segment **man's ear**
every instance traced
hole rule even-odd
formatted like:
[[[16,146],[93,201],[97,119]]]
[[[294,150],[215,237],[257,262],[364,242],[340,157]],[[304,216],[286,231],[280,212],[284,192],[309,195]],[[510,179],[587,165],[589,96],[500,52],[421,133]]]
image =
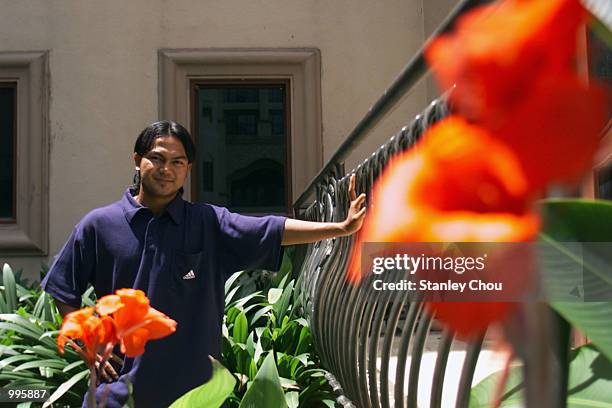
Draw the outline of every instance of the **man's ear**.
[[[140,167],[140,163],[142,159],[142,155],[141,157],[138,153],[134,152],[133,155],[133,156],[135,167],[139,169]]]

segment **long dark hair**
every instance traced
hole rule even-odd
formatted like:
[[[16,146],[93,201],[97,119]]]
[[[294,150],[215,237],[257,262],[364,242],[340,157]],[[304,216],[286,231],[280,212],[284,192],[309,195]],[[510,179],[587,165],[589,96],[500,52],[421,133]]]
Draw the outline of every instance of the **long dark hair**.
[[[156,139],[162,137],[173,136],[179,139],[183,146],[189,163],[192,163],[195,158],[196,150],[193,140],[188,130],[178,123],[174,121],[164,120],[153,123],[145,128],[138,137],[135,143],[134,152],[143,157],[153,148]],[[133,180],[133,189],[137,195],[140,188],[140,170],[136,170]]]

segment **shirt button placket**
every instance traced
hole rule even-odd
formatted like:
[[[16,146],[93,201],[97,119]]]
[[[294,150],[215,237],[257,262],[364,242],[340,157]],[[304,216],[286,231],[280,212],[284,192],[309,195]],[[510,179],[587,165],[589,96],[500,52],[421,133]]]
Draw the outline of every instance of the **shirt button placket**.
[[[149,252],[154,252],[156,248],[155,241],[155,235],[156,225],[155,218],[152,218],[149,222],[146,233],[146,247]]]

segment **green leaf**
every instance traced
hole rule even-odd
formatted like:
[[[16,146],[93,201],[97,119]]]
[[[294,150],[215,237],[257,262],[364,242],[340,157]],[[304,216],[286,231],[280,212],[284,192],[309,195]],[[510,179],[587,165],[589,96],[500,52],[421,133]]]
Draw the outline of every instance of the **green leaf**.
[[[227,295],[234,282],[244,273],[244,271],[240,271],[231,275],[226,281],[224,287],[224,292],[227,298]]]
[[[78,366],[85,365],[85,362],[82,360],[78,360],[67,365],[63,368],[63,372],[67,372]]]
[[[255,352],[255,343],[253,337],[254,339],[254,332],[250,332],[246,341],[246,349],[249,354],[249,356],[253,357]]]
[[[567,406],[571,408],[585,408],[589,407],[606,408],[612,408],[612,363],[592,345],[585,345],[573,351],[570,366]],[[469,408],[489,408],[494,398],[501,374],[498,372],[491,375],[472,388],[470,398]],[[512,367],[504,391],[504,398],[500,407],[524,407],[523,396],[522,372],[521,367]]]
[[[242,309],[246,303],[247,303],[252,299],[256,297],[261,295],[261,290],[257,292],[253,293],[246,296],[242,298],[236,300],[234,306],[238,308],[238,309]]]
[[[248,321],[243,311],[237,317],[234,323],[233,332],[233,338],[235,342],[241,343],[245,343],[247,339]]]
[[[210,380],[202,385],[189,391],[174,402],[169,408],[216,408],[220,407],[233,391],[236,380],[228,370],[216,360],[210,357],[213,367],[213,374]]]
[[[279,288],[271,288],[268,293],[268,303],[272,305],[276,304],[277,302],[281,297],[283,293],[283,289]]]
[[[85,378],[89,375],[89,370],[83,370],[72,377],[68,380],[61,384],[57,389],[43,405],[43,408],[48,407],[60,398],[72,388],[77,383]]]
[[[299,389],[299,387],[296,381],[286,378],[282,377],[279,377],[280,383],[282,388],[287,389]]]
[[[292,391],[285,394],[285,397],[288,408],[298,408],[299,406],[299,396],[298,392]]]
[[[266,306],[256,311],[258,312],[255,312],[251,321],[251,325],[254,325],[256,321],[257,321],[264,315],[272,310],[272,306]]]
[[[12,270],[9,265],[5,263],[3,267],[3,275],[4,295],[6,303],[7,309],[13,312],[18,308],[17,292],[14,274],[13,274]]]
[[[280,321],[282,323],[284,317],[287,311],[291,301],[293,292],[294,281],[292,279],[283,291],[282,295],[279,301],[275,303],[273,308],[277,318],[277,321]]]
[[[63,369],[66,365],[65,361],[53,359],[46,359],[42,360],[31,361],[24,363],[13,369],[13,372],[16,372],[29,369],[31,368],[48,367],[52,368]]]
[[[238,408],[260,408],[265,401],[265,407],[287,408],[285,396],[281,386],[279,377],[274,358],[273,353],[269,353],[254,379],[252,384],[245,394]]]
[[[589,200],[547,200],[542,203],[542,214],[544,223],[542,239],[547,246],[544,252],[549,255],[540,261],[543,265],[543,282],[558,292],[570,289],[571,284],[565,288],[562,286],[576,280],[571,271],[577,269],[584,272],[584,287],[596,293],[612,293],[612,267],[609,255],[599,254],[590,246],[585,245],[580,247],[581,253],[576,253],[576,247],[564,242],[612,242],[612,203],[607,201]],[[574,301],[557,301],[553,298],[550,305],[569,322],[587,335],[591,340],[608,358],[612,360],[612,302]],[[550,267],[554,260],[555,267]]]
[[[276,287],[281,287],[280,283],[283,279],[291,274],[292,268],[292,261],[286,250],[283,256],[281,266],[279,270],[275,275],[272,280],[272,284]]]
[[[487,377],[472,388],[470,395],[469,408],[490,408],[496,396],[497,389],[501,378],[501,372],[497,372]],[[499,408],[521,408],[524,406],[523,399],[522,373],[520,367],[512,367],[510,371],[504,390],[504,398]]]
[[[231,303],[233,298],[240,288],[241,287],[235,287],[226,295],[225,300],[225,306],[226,308],[230,306]]]
[[[26,361],[35,360],[37,356],[30,354],[20,354],[22,355],[17,355],[6,358],[0,361],[0,369],[2,369],[16,362],[22,361]]]

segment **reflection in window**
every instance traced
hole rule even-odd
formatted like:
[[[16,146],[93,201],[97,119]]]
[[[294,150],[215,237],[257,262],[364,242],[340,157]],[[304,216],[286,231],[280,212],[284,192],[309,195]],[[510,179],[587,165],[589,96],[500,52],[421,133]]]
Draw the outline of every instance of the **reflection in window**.
[[[194,180],[194,195],[196,200],[224,206],[233,211],[248,213],[287,213],[289,196],[287,144],[288,136],[286,118],[288,114],[286,102],[286,83],[271,84],[253,83],[228,84],[210,83],[196,83],[193,88],[196,104],[194,111],[200,113],[195,122],[196,129],[195,134],[199,154]]]
[[[14,153],[15,133],[15,113],[16,91],[16,84],[12,83],[0,83],[0,219],[15,219],[14,197],[15,195],[14,171],[15,161]]]
[[[258,111],[254,110],[225,110],[224,115],[224,119],[226,127],[226,135],[233,136],[253,135],[257,135]]]

